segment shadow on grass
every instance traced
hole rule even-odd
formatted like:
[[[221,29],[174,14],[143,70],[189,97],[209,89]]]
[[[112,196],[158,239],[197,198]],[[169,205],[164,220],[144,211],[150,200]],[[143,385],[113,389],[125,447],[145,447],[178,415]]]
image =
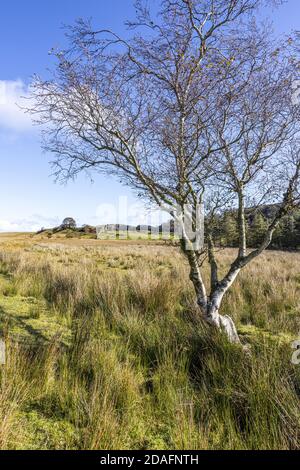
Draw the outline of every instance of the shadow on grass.
[[[23,339],[24,341],[28,339],[31,342],[38,344],[46,344],[51,341],[44,335],[40,329],[34,327],[25,321],[33,318],[29,315],[17,315],[9,313],[0,305],[0,334],[4,337],[11,333],[16,336]],[[24,334],[13,332],[16,327],[24,331]]]

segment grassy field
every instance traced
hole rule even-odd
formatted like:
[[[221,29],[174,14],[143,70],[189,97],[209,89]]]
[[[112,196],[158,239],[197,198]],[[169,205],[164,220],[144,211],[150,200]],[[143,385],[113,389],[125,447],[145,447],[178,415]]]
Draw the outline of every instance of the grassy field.
[[[230,345],[220,336],[199,322],[187,265],[176,247],[147,241],[104,241],[77,239],[45,239],[21,234],[0,235],[0,331],[6,342],[6,364],[0,367],[0,449],[300,449],[300,366],[291,365],[291,342],[298,338],[300,310],[300,254],[267,252],[244,271],[225,300],[223,312],[231,314],[237,322],[242,342],[251,344],[251,354],[245,354],[240,347]],[[224,272],[234,254],[230,249],[218,253]]]

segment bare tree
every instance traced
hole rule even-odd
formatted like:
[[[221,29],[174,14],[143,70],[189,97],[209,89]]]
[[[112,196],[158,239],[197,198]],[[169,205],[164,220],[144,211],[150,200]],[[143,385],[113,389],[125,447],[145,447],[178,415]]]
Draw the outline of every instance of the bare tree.
[[[142,0],[136,2],[137,20],[127,24],[134,37],[128,41],[107,30],[95,31],[88,22],[80,21],[68,33],[70,46],[68,50],[55,52],[59,63],[51,80],[45,81],[36,77],[33,87],[34,107],[30,111],[38,123],[44,125],[44,149],[54,154],[55,175],[60,179],[74,178],[80,172],[93,170],[112,175],[136,190],[139,195],[157,204],[181,222],[186,205],[191,208],[189,215],[194,223],[198,205],[204,201],[207,208],[207,246],[201,250],[195,247],[183,224],[182,249],[190,265],[190,278],[193,283],[202,319],[225,332],[231,342],[240,342],[233,319],[220,313],[222,299],[242,269],[268,247],[279,221],[298,202],[299,164],[297,141],[299,108],[292,99],[297,60],[289,52],[290,39],[277,47],[266,31],[256,26],[252,13],[261,1],[252,0],[163,0],[158,14],[153,16]],[[239,251],[227,274],[220,279],[215,250],[215,241],[212,226],[215,215],[231,205],[238,211]],[[268,201],[276,202],[277,213],[270,223],[261,246],[249,253],[247,249],[245,207],[248,199],[257,204]],[[207,255],[210,266],[211,286],[205,286],[202,273],[203,260]]]

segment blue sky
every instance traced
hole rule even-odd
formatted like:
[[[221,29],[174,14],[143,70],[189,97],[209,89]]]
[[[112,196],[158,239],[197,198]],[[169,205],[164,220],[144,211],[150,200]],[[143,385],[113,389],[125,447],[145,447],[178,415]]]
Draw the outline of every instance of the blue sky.
[[[108,27],[120,33],[125,32],[124,19],[133,16],[132,0],[26,0],[10,1],[2,2],[0,13],[0,177],[0,231],[35,230],[42,226],[52,226],[59,222],[66,216],[74,216],[79,223],[92,223],[115,222],[114,215],[108,215],[109,205],[118,206],[119,196],[128,197],[132,212],[120,218],[119,222],[137,223],[142,222],[141,215],[137,216],[138,208],[133,194],[113,180],[95,174],[93,184],[84,175],[65,186],[54,184],[49,163],[49,156],[41,153],[38,129],[33,129],[28,118],[20,113],[16,104],[20,95],[25,95],[31,76],[35,73],[47,75],[47,67],[51,66],[51,58],[48,54],[50,48],[63,45],[65,39],[61,24],[71,24],[79,17],[93,17],[93,21],[99,27]],[[288,33],[292,29],[300,30],[300,0],[288,0],[280,9],[265,11],[274,21],[275,31]]]

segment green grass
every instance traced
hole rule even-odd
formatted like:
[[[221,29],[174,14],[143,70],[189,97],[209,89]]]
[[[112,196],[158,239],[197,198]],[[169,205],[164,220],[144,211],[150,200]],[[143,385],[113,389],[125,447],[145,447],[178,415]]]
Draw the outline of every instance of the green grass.
[[[244,273],[225,300],[224,312],[232,314],[237,322],[242,341],[251,344],[251,354],[245,354],[241,347],[231,345],[220,335],[210,330],[199,321],[185,262],[176,249],[157,246],[85,246],[36,244],[32,241],[21,248],[8,247],[0,255],[0,330],[7,341],[7,362],[0,370],[0,448],[5,449],[300,449],[300,410],[299,406],[300,366],[291,365],[291,342],[298,334],[300,291],[298,268],[295,259],[300,255],[265,254],[262,267],[256,263]],[[233,253],[224,251],[221,255],[224,270]]]

